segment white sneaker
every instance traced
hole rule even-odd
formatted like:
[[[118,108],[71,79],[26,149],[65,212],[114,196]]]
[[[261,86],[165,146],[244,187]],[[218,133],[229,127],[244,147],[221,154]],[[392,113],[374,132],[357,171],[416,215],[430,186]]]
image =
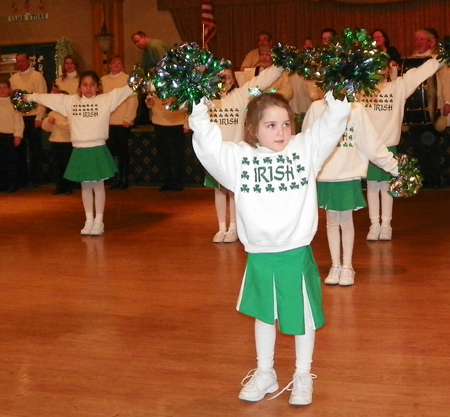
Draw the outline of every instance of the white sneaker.
[[[263,371],[253,368],[241,382],[242,388],[239,394],[239,399],[247,401],[260,401],[266,394],[273,393],[279,389],[276,372],[273,368],[271,371]]]
[[[291,393],[289,401],[289,404],[296,405],[307,405],[312,403],[313,383],[313,379],[317,378],[317,376],[313,374],[294,374],[293,382],[293,387],[288,389]]]
[[[225,237],[227,232],[225,231],[219,231],[214,235],[213,240],[214,243],[220,243],[224,242]]]
[[[380,230],[379,240],[387,241],[392,240],[392,227],[388,226],[381,226],[381,232]]]
[[[104,223],[102,222],[94,221],[94,224],[90,234],[95,236],[99,236],[103,234],[104,232]]]
[[[369,232],[367,236],[366,240],[372,241],[376,241],[379,240],[381,228],[380,224],[372,224],[370,227]]]
[[[223,240],[224,243],[232,243],[237,241],[238,239],[237,231],[235,230],[229,229],[225,234],[225,236]]]
[[[80,233],[82,234],[80,235],[90,235],[94,225],[94,220],[87,220],[83,228]]]
[[[332,265],[329,272],[328,276],[325,278],[324,283],[330,285],[334,285],[338,284],[340,279],[341,273],[341,269],[342,269],[340,265]]]
[[[339,281],[339,285],[344,286],[350,286],[354,284],[355,272],[352,268],[347,267],[343,267],[341,273]]]

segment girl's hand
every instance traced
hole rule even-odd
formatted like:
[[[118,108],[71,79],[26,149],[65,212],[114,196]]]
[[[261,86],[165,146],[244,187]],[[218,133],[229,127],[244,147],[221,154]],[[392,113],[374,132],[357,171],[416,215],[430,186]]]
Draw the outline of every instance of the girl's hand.
[[[53,125],[57,122],[56,121],[54,117],[49,117],[48,121],[50,121],[48,122]]]
[[[146,99],[145,102],[148,108],[152,108],[155,104],[155,100],[152,98],[150,97]]]
[[[18,147],[20,145],[22,138],[18,137],[14,137],[14,142],[13,142],[15,147]]]

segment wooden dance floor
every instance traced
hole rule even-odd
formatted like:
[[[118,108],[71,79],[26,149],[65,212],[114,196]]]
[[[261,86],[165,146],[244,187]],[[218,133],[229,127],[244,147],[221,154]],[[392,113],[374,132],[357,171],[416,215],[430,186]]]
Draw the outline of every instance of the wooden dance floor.
[[[390,242],[366,242],[369,223],[367,209],[355,213],[356,238],[354,256],[357,283],[352,287],[322,286],[327,324],[317,332],[313,371],[317,376],[312,405],[303,408],[288,405],[288,392],[273,400],[247,404],[237,399],[242,377],[255,366],[253,320],[236,312],[235,307],[246,258],[241,244],[212,244],[216,226],[212,189],[188,189],[181,193],[161,193],[151,187],[133,187],[126,191],[107,191],[104,237],[80,237],[84,217],[79,190],[72,196],[51,196],[52,187],[0,195],[0,417],[440,417],[450,416],[450,227],[449,222],[450,190],[424,190],[413,198],[394,201],[394,239]],[[293,336],[278,335],[275,364],[281,387],[290,382],[294,369]],[[323,210],[313,248],[321,274],[325,276],[330,265]]]

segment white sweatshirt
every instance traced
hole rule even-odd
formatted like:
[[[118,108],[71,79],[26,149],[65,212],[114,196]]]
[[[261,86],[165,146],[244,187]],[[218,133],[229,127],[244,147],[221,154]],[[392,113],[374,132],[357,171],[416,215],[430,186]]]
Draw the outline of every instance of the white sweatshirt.
[[[231,141],[236,143],[242,141],[244,137],[245,110],[251,97],[249,89],[258,87],[263,90],[270,86],[276,80],[281,76],[284,70],[273,65],[263,71],[256,77],[247,82],[241,87],[233,89],[230,93],[223,96],[218,100],[212,100],[215,107],[210,110],[211,121],[218,124],[222,132],[223,140],[227,141]]]
[[[398,163],[394,156],[386,147],[372,123],[361,103],[353,102],[351,106],[351,111],[344,134],[340,140],[337,146],[325,162],[317,178],[318,181],[329,182],[347,181],[364,178],[367,174],[369,160],[381,168],[395,176],[399,174],[397,169]],[[303,132],[309,127],[320,117],[327,107],[327,102],[323,100],[313,102],[305,117],[302,127]]]
[[[68,122],[67,117],[63,116],[57,112],[51,111],[46,118],[45,117],[42,123],[42,129],[50,133],[49,140],[50,142],[61,143],[71,143],[70,130]],[[51,118],[55,119],[53,124],[49,122]]]
[[[330,104],[320,119],[305,133],[294,136],[283,151],[275,152],[263,147],[254,148],[245,142],[236,143],[222,140],[221,131],[217,124],[210,122],[205,104],[195,105],[189,120],[190,127],[194,131],[193,144],[196,155],[207,170],[224,186],[235,193],[238,235],[248,253],[270,253],[286,251],[310,244],[317,230],[318,217],[317,198],[315,178],[324,161],[336,145],[344,130],[350,107],[348,103],[337,101],[327,95]]]
[[[17,89],[23,90],[29,93],[47,93],[47,87],[44,76],[41,72],[35,70],[31,66],[25,71],[19,71],[13,74],[10,78],[11,88],[13,91]],[[44,117],[47,109],[43,106],[37,106],[37,108],[31,110],[24,115],[24,117],[31,116],[36,116],[36,121],[41,121]]]
[[[444,65],[439,63],[436,59],[429,59],[419,67],[410,69],[403,75],[398,77],[393,82],[382,82],[377,85],[378,92],[371,96],[360,96],[359,99],[364,106],[371,120],[386,146],[390,147],[398,145],[401,137],[401,129],[404,113],[405,103],[407,99],[423,81],[432,76],[438,69]]]
[[[138,104],[138,97],[135,95],[129,97],[122,103],[118,107],[110,116],[110,125],[117,125],[122,126],[124,123],[133,124],[137,114]],[[123,72],[119,72],[118,74],[111,74],[106,75],[101,78],[104,93],[107,93],[115,89],[128,85],[129,75]]]
[[[85,148],[105,145],[109,132],[109,123],[110,113],[116,109],[123,101],[133,94],[133,90],[130,87],[126,86],[107,93],[100,94],[90,98],[82,97],[76,95],[54,94],[39,94],[35,93],[26,95],[27,101],[35,101],[60,113],[68,118],[72,143],[75,148]]]
[[[23,118],[21,113],[15,110],[13,105],[9,97],[0,97],[0,133],[8,134],[12,134],[16,137],[23,138],[24,127],[24,123]]]

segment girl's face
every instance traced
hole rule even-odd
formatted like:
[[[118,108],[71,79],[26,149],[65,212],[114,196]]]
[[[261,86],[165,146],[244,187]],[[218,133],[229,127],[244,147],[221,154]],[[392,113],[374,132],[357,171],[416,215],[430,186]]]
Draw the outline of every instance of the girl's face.
[[[80,86],[80,90],[82,95],[88,98],[90,98],[94,96],[98,93],[98,85],[91,76],[86,76],[81,81]]]
[[[223,75],[224,75],[225,91],[226,92],[230,91],[230,90],[233,85],[235,81],[232,70],[228,69],[225,69]]]
[[[64,61],[64,67],[67,73],[71,73],[75,71],[76,71],[75,65],[72,59],[69,58]]]
[[[292,134],[291,125],[288,113],[286,109],[278,106],[272,105],[264,110],[256,131],[256,135],[260,146],[267,148],[275,152],[283,151],[291,139]]]

